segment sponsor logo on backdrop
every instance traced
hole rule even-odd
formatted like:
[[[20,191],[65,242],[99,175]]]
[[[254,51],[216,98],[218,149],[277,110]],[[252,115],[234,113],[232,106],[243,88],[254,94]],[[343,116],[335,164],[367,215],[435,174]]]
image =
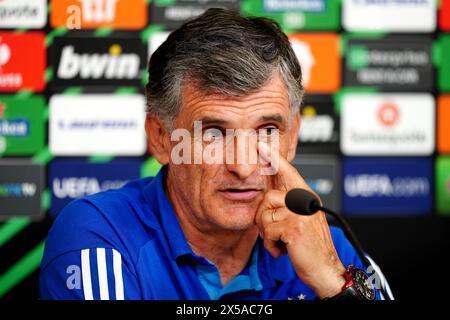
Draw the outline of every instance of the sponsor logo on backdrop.
[[[450,215],[450,157],[446,156],[439,156],[436,161],[436,208],[439,213],[447,215]]]
[[[44,43],[45,37],[43,33],[39,32],[22,33],[4,32],[0,32],[0,92],[11,92],[23,89],[40,91],[45,87],[44,76],[46,64],[46,52]],[[29,64],[30,52],[33,52],[33,63]]]
[[[326,33],[318,34],[306,33],[298,34],[294,33],[289,35],[290,40],[294,51],[302,67],[304,86],[307,93],[330,93],[334,92],[340,88],[341,69],[340,65],[339,48],[339,39],[336,34]]]
[[[431,90],[433,87],[434,78],[431,54],[432,42],[431,38],[403,39],[386,38],[379,40],[369,40],[351,39],[348,43],[348,53],[346,61],[345,80],[345,84],[349,86],[369,86],[389,90]]]
[[[247,16],[266,16],[277,21],[285,32],[289,32],[303,30],[337,30],[340,26],[340,1],[314,0],[242,0],[241,5],[241,12]]]
[[[25,183],[7,183],[0,185],[0,195],[3,197],[9,197],[26,198],[33,197],[36,193],[36,191],[37,187],[35,183],[23,182]]]
[[[329,152],[333,150],[338,151],[339,146],[338,142],[339,138],[339,132],[337,115],[334,110],[334,104],[332,98],[328,96],[307,96],[306,100],[301,108],[301,121],[299,133],[299,152]]]
[[[325,11],[327,7],[326,1],[322,0],[267,0],[263,0],[264,6],[265,11],[269,12],[288,11],[295,10],[307,12],[319,13]]]
[[[386,174],[363,174],[361,175],[348,175],[345,179],[345,190],[347,195],[351,197],[375,197],[373,196],[382,197],[395,197],[397,198],[415,196],[423,196],[428,194],[430,190],[430,187],[428,179],[422,177],[418,178],[392,178]]]
[[[342,18],[344,28],[349,31],[373,31],[396,32],[431,32],[435,30],[436,24],[436,0],[384,0],[380,1],[368,0],[347,0],[342,2],[343,7]]]
[[[7,155],[31,155],[42,149],[44,145],[44,118],[43,116],[45,104],[43,97],[20,98],[5,96],[0,96],[0,154]]]
[[[0,80],[0,84],[15,86],[20,86],[22,83],[22,77],[20,73],[10,73],[8,74],[4,74]],[[0,44],[0,68],[3,68],[10,61],[11,55],[11,50],[8,44],[2,43],[4,44]]]
[[[184,22],[202,14],[209,8],[221,7],[222,8],[227,8],[235,10],[239,10],[240,6],[240,0],[176,0],[170,1],[170,5],[164,0],[160,1],[156,0],[150,4],[150,20],[155,24],[162,25],[168,29],[174,29],[179,27]]]
[[[147,0],[51,0],[51,16],[50,20],[53,27],[66,27],[70,29],[88,29],[104,27],[108,27],[120,29],[139,29],[144,28],[147,22]]]
[[[292,163],[302,175],[308,184],[320,197],[325,206],[329,207],[333,210],[338,211],[340,210],[340,194],[339,190],[340,186],[340,164],[337,157],[325,155],[307,155],[303,154],[297,156]]]
[[[143,95],[122,95],[118,96],[105,94],[88,94],[80,96],[53,95],[50,99],[50,129],[49,144],[51,152],[56,155],[95,155],[99,154],[116,155],[142,155],[145,151],[146,145],[144,125],[145,115],[145,101]]]
[[[131,79],[139,77],[139,68],[140,62],[139,55],[135,54],[121,54],[122,49],[119,44],[112,44],[107,53],[101,54],[79,54],[75,52],[74,46],[67,46],[62,49],[62,53],[60,63],[58,67],[58,76],[63,79],[72,79],[78,76],[82,79],[96,79],[100,78],[115,79]]]
[[[26,216],[32,218],[37,218],[42,214],[41,205],[41,199],[43,187],[43,175],[44,169],[42,165],[32,164],[30,162],[17,159],[10,159],[6,160],[0,160],[0,219],[5,220],[20,216]]]
[[[450,153],[450,125],[449,121],[450,117],[450,95],[443,95],[438,97],[438,115],[437,120],[438,124],[437,139],[437,151],[440,153]]]
[[[346,158],[343,162],[343,188],[344,192],[343,203],[343,212],[350,215],[379,215],[383,216],[393,214],[403,215],[416,214],[424,214],[432,212],[432,188],[433,162],[432,158]]]
[[[347,155],[430,155],[434,151],[435,123],[434,98],[429,94],[347,94],[342,101],[341,124],[341,148],[343,153]]]
[[[333,135],[334,123],[332,117],[329,115],[318,115],[316,109],[311,106],[306,106],[302,114],[302,121],[300,130],[299,137],[302,142],[306,141],[315,142],[326,142],[331,141]]]
[[[55,40],[53,47],[54,56],[55,74],[53,81],[54,86],[60,88],[71,86],[101,87],[134,86],[140,86],[141,82],[140,76],[145,67],[146,59],[145,49],[139,38],[100,38],[60,37]]]
[[[42,28],[46,25],[47,13],[47,0],[0,0],[0,28],[35,28],[37,29]]]
[[[9,61],[11,57],[11,52],[10,47],[6,44],[1,44],[0,49],[0,66],[2,66],[9,62]]]
[[[400,117],[400,113],[399,109],[395,103],[387,102],[386,102],[379,107],[378,112],[378,121],[385,127],[386,127],[390,128],[395,126],[398,122]]]
[[[56,216],[61,210],[66,205],[71,201],[78,198],[105,190],[119,188],[129,181],[140,177],[141,160],[116,160],[106,163],[90,163],[86,161],[78,160],[55,160],[50,163],[49,169],[50,185],[52,197],[50,212],[52,216]]]
[[[439,21],[440,29],[444,31],[450,31],[450,0],[440,0],[441,4],[439,14]]]
[[[25,119],[20,119],[10,120],[0,119],[0,135],[3,137],[25,137],[29,135],[29,129],[30,125],[28,121]],[[2,105],[0,105],[1,109]]]
[[[116,7],[118,0],[82,0],[78,2],[80,2],[82,7],[83,19],[87,22],[99,22],[97,23],[106,22],[112,22],[116,15]]]
[[[301,64],[302,69],[302,73],[304,84],[304,86],[309,86],[311,79],[311,75],[312,69],[316,63],[310,45],[306,42],[301,41],[297,39],[291,39],[291,45],[293,49]]]

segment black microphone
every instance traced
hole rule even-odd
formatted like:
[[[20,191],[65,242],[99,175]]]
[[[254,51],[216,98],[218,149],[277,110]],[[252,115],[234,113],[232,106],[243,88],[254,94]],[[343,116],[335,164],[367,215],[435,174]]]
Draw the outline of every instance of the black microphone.
[[[367,269],[370,265],[374,271],[375,269],[365,255],[360,243],[352,231],[345,219],[339,214],[325,207],[321,206],[319,199],[312,193],[304,189],[296,188],[298,189],[292,189],[285,195],[285,203],[287,208],[294,213],[307,216],[312,215],[319,211],[323,211],[336,219],[342,228],[348,240],[352,244]],[[386,292],[384,287],[381,283],[380,290],[383,296],[387,300],[391,300],[390,296]]]
[[[285,203],[287,208],[295,213],[302,215],[311,215],[319,211],[320,203],[316,197],[310,192],[304,189],[291,189],[286,195],[285,199]]]

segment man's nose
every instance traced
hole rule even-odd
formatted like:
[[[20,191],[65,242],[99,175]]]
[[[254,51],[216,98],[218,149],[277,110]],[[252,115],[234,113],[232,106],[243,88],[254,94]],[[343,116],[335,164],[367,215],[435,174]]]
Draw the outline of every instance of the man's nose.
[[[234,136],[233,141],[227,141],[226,148],[226,156],[225,163],[228,171],[233,173],[240,179],[245,179],[249,177],[256,171],[258,167],[257,140],[257,136],[250,134],[239,134],[239,133]]]

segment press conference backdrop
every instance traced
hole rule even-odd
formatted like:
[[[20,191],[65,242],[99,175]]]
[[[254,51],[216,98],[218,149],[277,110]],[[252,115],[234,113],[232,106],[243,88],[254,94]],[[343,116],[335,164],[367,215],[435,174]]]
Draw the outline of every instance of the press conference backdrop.
[[[327,205],[347,217],[366,249],[383,269],[398,299],[421,298],[436,290],[436,282],[424,279],[429,270],[448,270],[450,246],[450,31],[450,0],[371,1],[367,0],[152,0],[1,0],[0,5],[0,232],[0,300],[38,299],[39,265],[47,232],[54,219],[68,202],[76,198],[110,188],[118,188],[129,180],[155,174],[160,167],[149,151],[144,132],[146,65],[150,55],[175,27],[209,7],[226,7],[239,10],[245,15],[267,16],[277,20],[289,37],[303,69],[306,98],[301,110],[302,117],[298,154],[294,164]],[[447,277],[439,278],[441,287],[449,284]]]

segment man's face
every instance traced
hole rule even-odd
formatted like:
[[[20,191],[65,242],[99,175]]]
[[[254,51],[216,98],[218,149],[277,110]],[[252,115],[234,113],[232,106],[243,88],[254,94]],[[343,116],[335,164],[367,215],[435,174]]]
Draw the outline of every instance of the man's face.
[[[265,86],[256,92],[244,97],[232,98],[217,94],[206,94],[193,85],[184,85],[182,95],[182,106],[174,124],[174,129],[185,128],[194,138],[194,121],[202,121],[201,131],[204,136],[210,138],[219,132],[223,133],[223,162],[208,165],[204,160],[201,164],[172,164],[173,158],[169,165],[168,176],[172,202],[174,196],[182,210],[190,215],[190,220],[195,222],[198,228],[206,230],[222,230],[236,231],[245,230],[253,226],[257,209],[265,193],[272,188],[272,176],[263,174],[262,167],[268,167],[252,160],[251,154],[257,154],[257,140],[266,140],[270,143],[274,133],[279,135],[279,149],[274,150],[290,160],[295,156],[299,123],[298,115],[291,120],[287,90],[281,77],[276,73]],[[229,140],[224,134],[231,129],[240,131],[245,143],[239,143],[234,139]],[[209,142],[196,141],[205,148],[208,144],[215,143],[213,138]],[[170,141],[172,150],[180,142]],[[192,139],[191,146],[193,151],[196,140]],[[243,155],[238,163],[238,154]]]

